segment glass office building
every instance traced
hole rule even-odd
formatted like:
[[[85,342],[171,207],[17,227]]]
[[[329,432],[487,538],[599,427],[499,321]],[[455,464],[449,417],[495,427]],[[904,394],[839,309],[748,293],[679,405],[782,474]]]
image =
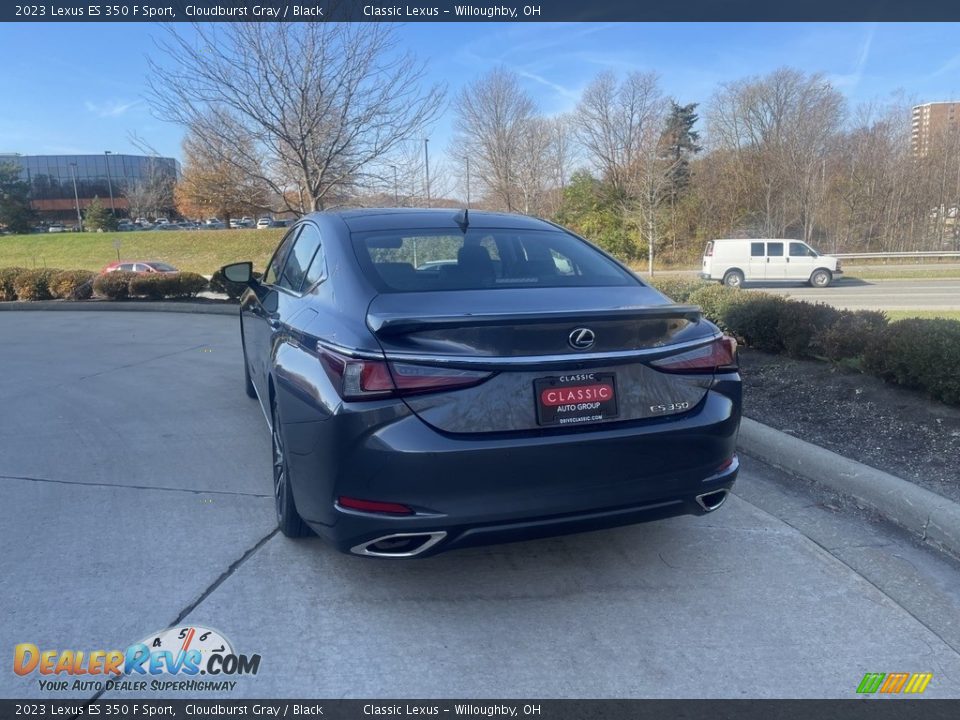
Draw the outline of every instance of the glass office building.
[[[30,185],[32,205],[44,221],[76,221],[76,201],[74,193],[74,177],[81,210],[88,206],[94,197],[99,197],[105,207],[110,208],[110,196],[112,190],[114,207],[118,215],[126,215],[129,207],[124,192],[133,183],[146,180],[161,173],[176,179],[180,176],[180,163],[172,158],[121,154],[71,155],[36,155],[0,154],[0,164],[12,164],[20,167],[20,178]]]

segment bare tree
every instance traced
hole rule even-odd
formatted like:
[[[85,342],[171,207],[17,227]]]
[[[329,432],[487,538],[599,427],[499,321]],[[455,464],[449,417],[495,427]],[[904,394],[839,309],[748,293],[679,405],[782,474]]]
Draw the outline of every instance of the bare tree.
[[[737,174],[743,182],[758,184],[761,195],[761,227],[764,235],[781,236],[793,223],[800,226],[805,239],[809,240],[813,233],[816,208],[821,203],[825,186],[825,167],[832,144],[843,120],[844,98],[819,73],[808,76],[794,69],[782,68],[763,78],[752,78],[724,84],[714,96],[707,111],[712,148],[733,151]]]
[[[617,195],[627,198],[636,187],[639,172],[643,172],[643,160],[651,151],[650,143],[656,143],[661,131],[666,102],[659,88],[657,76],[652,73],[632,72],[619,84],[613,74],[608,72],[600,75],[587,87],[573,115],[572,121],[575,133],[589,160],[598,170]]]
[[[509,211],[519,210],[523,203],[518,186],[518,174],[525,161],[523,143],[528,124],[536,115],[534,102],[522,88],[516,74],[501,67],[494,70],[470,85],[463,88],[456,98],[454,126],[456,131],[451,155],[469,155],[477,182],[498,205]]]
[[[423,136],[424,130],[443,109],[444,89],[437,84],[423,89],[424,65],[411,54],[398,52],[394,29],[383,23],[256,23],[194,24],[190,36],[170,26],[157,48],[166,57],[162,65],[151,60],[150,96],[158,116],[191,128],[197,139],[212,150],[227,142],[236,148],[224,159],[251,178],[266,185],[287,209],[301,214],[346,197],[369,182],[369,168],[411,138]]]
[[[160,154],[146,139],[131,131],[128,135],[128,140],[143,153],[148,156],[143,166],[143,171],[138,178],[118,184],[118,189],[127,199],[131,217],[155,217],[165,214],[174,208],[174,187],[177,178],[174,169],[160,160]]]

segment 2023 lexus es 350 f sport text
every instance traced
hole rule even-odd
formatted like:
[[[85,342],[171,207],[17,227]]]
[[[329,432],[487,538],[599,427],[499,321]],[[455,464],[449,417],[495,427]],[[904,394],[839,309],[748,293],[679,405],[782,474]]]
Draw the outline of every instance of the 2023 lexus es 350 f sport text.
[[[381,557],[424,556],[449,549],[611,527],[683,514],[702,514],[719,508],[733,485],[740,465],[734,452],[742,409],[736,343],[703,318],[697,307],[676,305],[593,245],[556,225],[529,217],[464,210],[366,209],[310,214],[288,231],[260,278],[246,262],[224,267],[226,279],[246,285],[241,297],[241,332],[247,393],[260,401],[272,435],[274,484],[279,527],[288,537],[317,532],[344,552]]]

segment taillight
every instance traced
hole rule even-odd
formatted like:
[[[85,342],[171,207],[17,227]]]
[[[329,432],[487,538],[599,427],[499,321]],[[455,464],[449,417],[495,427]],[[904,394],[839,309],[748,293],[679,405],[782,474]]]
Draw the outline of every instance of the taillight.
[[[402,363],[391,363],[381,360],[360,359],[348,357],[324,348],[319,348],[320,357],[326,372],[344,400],[371,400],[380,398],[438,391],[466,387],[480,383],[491,376],[491,372],[455,369]]]
[[[395,385],[401,394],[466,387],[477,384],[490,377],[492,373],[485,371],[478,371],[417,365],[405,363],[389,363]]]
[[[712,241],[707,244],[705,251],[705,256],[708,257],[712,257],[713,255],[714,244]]]
[[[699,373],[733,371],[737,370],[737,342],[733,337],[725,335],[707,345],[650,363],[659,370],[678,373]]]
[[[337,502],[342,507],[367,512],[391,514],[404,515],[410,515],[415,513],[410,507],[397,503],[365,500],[353,498],[345,496],[339,496]]]

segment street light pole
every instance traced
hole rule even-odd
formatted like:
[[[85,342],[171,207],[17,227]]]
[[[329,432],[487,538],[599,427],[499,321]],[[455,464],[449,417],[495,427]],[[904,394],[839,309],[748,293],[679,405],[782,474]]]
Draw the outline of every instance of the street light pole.
[[[115,218],[115,207],[109,163],[109,156],[113,153],[108,150],[105,153],[106,170],[111,207],[111,213]]]
[[[470,173],[470,161],[469,156],[465,156],[466,168],[466,204],[468,209],[470,208],[471,200]]]
[[[429,139],[424,137],[425,168],[426,184],[426,191],[427,207],[431,206],[429,163],[428,145]]]
[[[76,207],[79,231],[83,231],[83,225],[79,202],[76,177],[76,173],[77,163],[69,163],[71,170]]]
[[[394,182],[394,192],[395,206],[399,207],[398,181],[397,169],[397,165],[390,165],[393,170]]]

